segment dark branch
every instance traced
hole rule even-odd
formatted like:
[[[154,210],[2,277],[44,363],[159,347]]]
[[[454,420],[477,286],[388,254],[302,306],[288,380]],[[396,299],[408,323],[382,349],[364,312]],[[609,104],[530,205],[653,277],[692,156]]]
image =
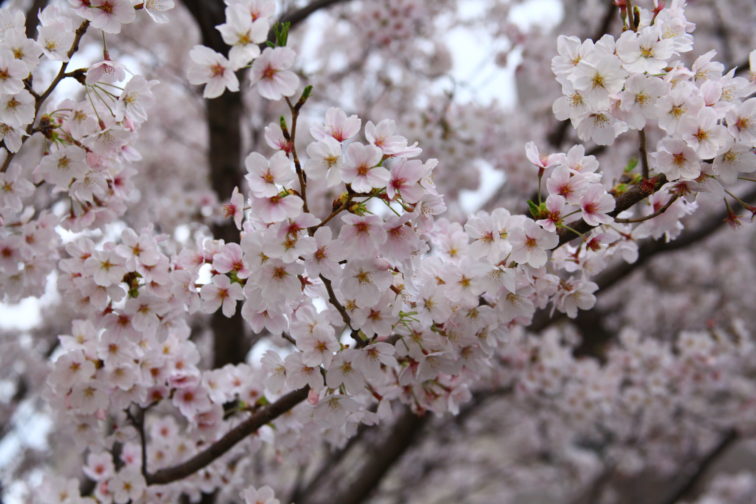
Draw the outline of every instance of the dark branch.
[[[660,504],[675,504],[687,499],[694,491],[703,477],[714,462],[731,447],[738,438],[737,433],[733,430],[728,430],[723,437],[697,464],[694,471],[676,488],[670,496],[663,500]]]
[[[640,244],[637,260],[633,263],[622,262],[596,276],[593,280],[599,287],[599,291],[605,291],[621,281],[657,255],[671,252],[685,248],[707,238],[722,228],[727,221],[728,210],[716,213],[704,220],[703,224],[682,234],[676,240],[669,242],[650,240]],[[529,329],[534,332],[540,332],[552,324],[564,318],[563,313],[550,318],[548,310],[540,310],[534,317]],[[752,204],[756,203],[756,189],[752,189],[740,198],[744,202]],[[737,201],[733,205],[733,211],[742,206]],[[581,312],[580,317],[586,312]]]
[[[281,22],[291,22],[292,27],[300,23],[312,14],[317,11],[339,3],[344,3],[350,0],[315,0],[306,6],[286,13],[280,19]]]
[[[238,425],[229,431],[220,439],[186,461],[172,467],[161,469],[146,476],[147,485],[155,485],[166,484],[183,479],[204,468],[223,455],[245,438],[255,432],[261,427],[281,416],[306,399],[310,388],[306,386],[302,388],[288,393]]]
[[[344,485],[333,492],[330,488],[325,499],[309,501],[305,499],[301,504],[358,504],[366,501],[374,490],[378,488],[383,478],[413,444],[414,439],[428,421],[430,415],[417,416],[409,408],[405,408],[399,419],[395,422],[387,439],[378,446],[369,448],[369,455],[354,477],[345,478]]]
[[[36,38],[39,21],[39,12],[46,7],[50,0],[33,0],[31,5],[26,13],[25,31],[27,38]]]
[[[608,215],[614,217],[623,211],[630,208],[650,195],[658,191],[667,181],[665,175],[657,175],[647,181],[633,186],[621,195],[615,198],[615,210]],[[581,219],[581,220],[568,224],[571,229],[563,228],[559,229],[558,233],[560,246],[576,238],[575,231],[582,234],[586,233],[595,227],[588,224]]]

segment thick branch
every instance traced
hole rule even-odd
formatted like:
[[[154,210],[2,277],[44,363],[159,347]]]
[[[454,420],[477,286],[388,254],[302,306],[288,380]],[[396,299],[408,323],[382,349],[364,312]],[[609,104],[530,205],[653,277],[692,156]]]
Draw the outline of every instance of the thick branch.
[[[286,13],[280,19],[281,22],[290,22],[292,26],[299,24],[316,11],[340,3],[344,3],[350,0],[315,0],[306,6]]]
[[[288,393],[238,425],[226,433],[223,437],[189,459],[184,462],[172,467],[161,469],[147,476],[146,480],[148,485],[157,485],[166,484],[183,479],[204,468],[223,455],[245,438],[255,432],[261,427],[281,416],[306,399],[310,388],[306,386],[302,388]]]
[[[638,259],[633,263],[621,263],[612,268],[606,270],[597,276],[595,280],[601,290],[606,290],[630,274],[656,255],[676,251],[705,239],[720,229],[725,223],[728,215],[727,211],[722,211],[709,217],[699,226],[682,234],[676,239],[670,242],[656,241],[647,241],[639,247]],[[756,189],[753,189],[740,198],[745,202],[756,204]]]
[[[733,430],[728,430],[717,445],[699,461],[694,471],[674,490],[672,494],[661,502],[661,504],[675,504],[687,499],[696,488],[699,482],[716,460],[729,449],[738,438],[737,433]]]
[[[412,445],[416,436],[428,421],[430,415],[420,416],[415,415],[409,408],[405,408],[403,413],[392,427],[390,435],[380,446],[371,448],[366,461],[359,469],[358,473],[352,478],[348,478],[345,486],[334,492],[328,492],[327,500],[314,500],[312,504],[358,504],[364,502],[379,485],[386,474]],[[302,504],[310,504],[306,499]]]
[[[243,182],[242,159],[242,135],[241,131],[242,115],[244,108],[241,93],[226,92],[217,98],[205,101],[209,136],[208,154],[209,174],[211,185],[219,200],[224,201],[230,198],[235,187],[241,187]],[[237,363],[243,361],[251,345],[251,339],[246,336],[246,326],[238,310],[232,317],[228,318],[219,313],[214,314],[210,323],[213,334],[213,367],[219,368],[228,363]],[[224,3],[220,0],[184,0],[184,4],[196,21],[200,31],[203,44],[222,54],[227,55],[230,48],[224,42],[216,26],[225,22]],[[293,26],[303,21],[311,14],[320,9],[344,0],[320,0],[300,9],[284,14],[280,21],[289,21]],[[229,242],[239,242],[240,233],[231,220],[212,227],[214,237]],[[238,79],[243,81],[244,70],[240,70],[237,74]]]

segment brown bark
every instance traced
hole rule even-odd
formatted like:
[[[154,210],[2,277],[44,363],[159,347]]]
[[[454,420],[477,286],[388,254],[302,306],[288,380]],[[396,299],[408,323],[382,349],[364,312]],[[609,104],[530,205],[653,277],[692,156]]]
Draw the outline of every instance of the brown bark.
[[[306,399],[309,390],[308,386],[286,394],[273,403],[265,407],[229,431],[217,441],[184,462],[174,466],[162,469],[150,474],[145,478],[148,485],[158,485],[171,483],[185,478],[207,466],[227,452],[245,438],[255,432],[261,427],[281,416]]]

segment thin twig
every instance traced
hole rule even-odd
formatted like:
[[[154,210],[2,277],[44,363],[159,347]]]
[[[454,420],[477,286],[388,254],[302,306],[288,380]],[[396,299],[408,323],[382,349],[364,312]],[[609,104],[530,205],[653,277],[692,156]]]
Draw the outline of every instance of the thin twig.
[[[146,435],[144,426],[145,414],[145,409],[138,407],[136,416],[132,413],[130,407],[127,407],[124,411],[132,424],[136,429],[140,437],[141,453],[141,473],[146,478],[148,474],[146,439]]]
[[[640,141],[639,150],[641,155],[642,173],[643,179],[646,180],[650,177],[650,171],[647,148],[647,142],[645,130],[641,129],[639,132],[639,137]]]
[[[625,224],[634,223],[638,223],[646,221],[654,218],[663,214],[678,198],[679,200],[679,195],[674,195],[665,205],[658,210],[644,217],[623,219],[621,218],[615,218],[615,222]]]
[[[261,427],[281,416],[306,399],[309,392],[309,386],[292,391],[281,397],[275,403],[270,404],[229,431],[218,440],[187,460],[174,466],[158,470],[154,473],[145,475],[145,479],[148,485],[159,485],[171,483],[185,478],[204,468],[223,455],[248,436],[256,431]]]
[[[89,26],[89,21],[85,20],[77,29],[75,33],[74,39],[67,53],[67,60],[63,62],[56,76],[42,94],[38,95],[32,91],[32,93],[35,98],[35,105],[34,120],[26,127],[26,136],[22,137],[21,142],[22,147],[33,131],[33,126],[37,119],[39,112],[43,103],[51,94],[57,86],[66,76],[67,67],[71,57],[77,51],[82,38]],[[0,172],[4,172],[8,167],[15,156],[16,152],[7,152],[6,158],[0,168]]]
[[[623,211],[628,209],[657,191],[668,181],[663,173],[633,186],[621,195],[615,198],[615,209],[608,215],[614,217]],[[558,247],[576,238],[576,234],[581,236],[595,227],[588,224],[583,220],[579,220],[568,224],[569,228],[566,226],[558,229],[559,241]]]

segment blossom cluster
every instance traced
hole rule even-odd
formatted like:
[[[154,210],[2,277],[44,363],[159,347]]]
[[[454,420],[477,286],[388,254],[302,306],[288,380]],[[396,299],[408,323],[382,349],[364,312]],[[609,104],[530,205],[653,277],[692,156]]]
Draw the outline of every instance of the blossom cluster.
[[[618,39],[608,34],[596,41],[560,36],[558,40],[558,55],[552,61],[552,69],[562,88],[563,96],[554,102],[553,111],[558,119],[571,121],[581,140],[594,142],[599,145],[610,145],[624,131],[658,128],[661,136],[649,157],[654,171],[665,174],[668,180],[694,180],[716,176],[722,183],[732,184],[740,173],[749,173],[756,170],[752,151],[756,143],[756,100],[750,97],[754,91],[754,83],[743,77],[735,77],[735,68],[725,73],[724,65],[714,60],[715,52],[711,51],[697,58],[690,68],[677,58],[693,49],[692,31],[695,26],[684,17],[684,1],[674,1],[658,12],[640,8],[635,16],[629,14],[626,29]],[[702,161],[711,164],[705,168]]]
[[[40,26],[37,40],[25,37],[25,17],[18,11],[3,9],[0,14],[4,28],[0,38],[0,138],[2,142],[0,178],[0,248],[3,262],[0,271],[0,284],[7,286],[4,293],[10,301],[44,292],[46,276],[51,272],[60,241],[53,228],[58,225],[73,231],[102,226],[123,214],[137,196],[131,179],[136,172],[129,164],[140,159],[140,154],[131,146],[139,128],[147,119],[147,110],[151,103],[151,89],[156,83],[138,75],[126,80],[125,67],[111,60],[106,50],[101,60],[86,68],[68,70],[69,60],[89,25],[114,34],[120,30],[120,24],[133,21],[135,15],[134,8],[127,0],[68,10],[55,5],[49,6],[39,13]],[[76,78],[85,88],[85,98],[77,100],[65,98],[52,105],[44,100],[54,92],[60,80],[67,77]],[[24,143],[32,137],[43,143],[43,155],[30,167],[14,159]],[[60,62],[60,71],[46,89],[40,89],[33,77],[54,62]],[[32,204],[36,188],[40,187],[56,196],[57,206],[35,210]],[[171,6],[172,2],[154,2],[144,9],[153,16]],[[76,28],[76,14],[87,19]]]
[[[203,95],[206,98],[216,98],[226,90],[239,91],[239,81],[236,72],[245,67],[250,67],[250,85],[254,85],[261,96],[270,100],[279,100],[283,97],[289,97],[295,94],[299,85],[299,78],[291,69],[297,56],[291,48],[283,47],[286,39],[275,41],[283,46],[266,47],[261,51],[260,46],[268,40],[268,35],[271,28],[271,18],[275,15],[276,7],[274,0],[226,0],[226,23],[216,27],[222,36],[223,40],[230,48],[228,57],[203,45],[197,45],[190,52],[191,63],[187,71],[188,80],[193,84],[205,84]]]
[[[582,140],[608,146],[626,130],[641,130],[641,159],[615,174],[582,145],[543,155],[532,141],[525,148],[530,177],[538,186],[527,215],[501,208],[482,210],[464,220],[441,216],[447,208],[436,178],[479,147],[474,142],[454,154],[441,135],[427,141],[448,157],[427,160],[422,126],[414,129],[418,144],[391,118],[372,122],[333,106],[305,129],[300,114],[312,94],[293,70],[297,54],[286,45],[287,28],[273,22],[277,4],[271,0],[228,0],[219,33],[230,49],[227,56],[200,44],[189,52],[188,81],[204,87],[205,99],[237,91],[242,70],[265,100],[285,100],[291,114],[265,127],[264,140],[273,153],[250,152],[244,160],[244,184],[216,208],[219,221],[239,231],[239,240],[200,238],[181,245],[152,227],[111,226],[139,196],[133,184],[136,134],[146,120],[156,82],[130,73],[103,48],[101,60],[74,71],[67,67],[88,27],[115,35],[142,10],[160,23],[173,1],[72,0],[68,9],[54,4],[41,12],[38,40],[25,37],[23,16],[3,10],[0,42],[0,128],[4,147],[0,175],[0,283],[7,300],[41,292],[49,273],[56,270],[62,301],[76,316],[69,334],[60,336],[47,381],[47,400],[86,457],[85,471],[98,502],[165,502],[216,491],[238,495],[253,452],[269,451],[305,458],[325,441],[339,446],[360,427],[389,419],[398,403],[420,414],[457,412],[492,369],[527,402],[550,408],[583,434],[597,424],[625,436],[623,419],[651,403],[656,408],[640,427],[658,434],[673,411],[695,409],[701,402],[663,402],[678,393],[708,401],[737,379],[752,351],[746,339],[714,338],[705,333],[682,333],[674,346],[626,333],[604,366],[574,359],[571,347],[552,334],[537,341],[522,331],[538,316],[558,311],[572,318],[596,304],[596,275],[616,261],[635,262],[640,238],[675,238],[682,230],[682,219],[697,210],[699,192],[721,194],[741,176],[755,170],[756,108],[753,82],[725,71],[709,52],[688,67],[674,59],[692,49],[691,27],[678,0],[656,13],[642,9],[626,17],[626,29],[616,41],[610,34],[596,41],[562,37],[552,66],[566,96],[554,103],[556,117],[571,120]],[[209,370],[201,358],[201,338],[192,322],[207,315],[232,317],[239,313],[252,333],[268,336],[249,361]],[[157,486],[150,476],[187,461],[278,400],[295,393],[304,399],[189,476]],[[407,37],[424,12],[415,1],[405,0],[374,7],[375,17],[363,22],[390,26],[367,35],[380,45]],[[80,497],[71,480],[51,478],[41,496],[52,501]],[[45,102],[63,77],[82,84],[85,98]],[[240,496],[247,502],[278,503],[270,487],[248,488]],[[35,212],[32,203],[37,187],[61,197],[52,208]],[[52,60],[61,71],[47,89],[37,89],[36,74]],[[26,165],[15,156],[32,137],[42,148],[36,162]],[[622,198],[640,191],[649,201],[639,209],[619,206]],[[726,405],[735,409],[743,398],[736,397]],[[648,139],[660,138],[655,149],[646,146]],[[456,121],[473,120],[471,111]]]

